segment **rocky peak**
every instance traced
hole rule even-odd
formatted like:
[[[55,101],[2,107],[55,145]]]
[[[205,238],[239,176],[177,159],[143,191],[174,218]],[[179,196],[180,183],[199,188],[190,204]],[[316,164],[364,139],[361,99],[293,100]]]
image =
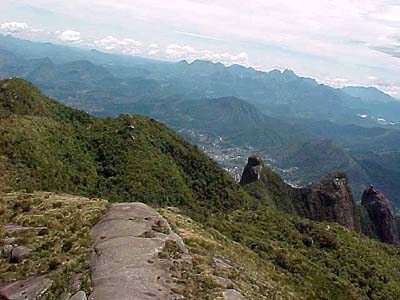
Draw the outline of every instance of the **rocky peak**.
[[[315,220],[322,221],[329,221],[336,222],[350,229],[355,230],[358,228],[358,223],[355,214],[355,210],[353,196],[349,184],[347,176],[342,173],[332,173],[315,182],[304,188],[294,190],[294,204],[299,215]]]
[[[245,167],[240,181],[240,185],[246,185],[253,182],[260,180],[261,176],[261,173],[264,165],[262,160],[258,157],[254,156],[250,156],[252,157],[249,157],[247,163]]]
[[[356,218],[354,202],[347,176],[342,173],[332,173],[313,183],[308,186],[301,188],[293,187],[283,181],[279,175],[264,165],[263,161],[257,156],[249,157],[241,178],[240,184],[255,198],[270,204],[276,208],[283,211],[301,216],[312,220],[336,222],[352,230],[358,230],[358,218]]]
[[[398,234],[394,213],[389,201],[384,194],[377,190],[372,186],[371,186],[363,192],[361,204],[367,209],[368,215],[370,219],[374,226],[375,231],[378,237],[382,242],[396,245],[400,245]]]

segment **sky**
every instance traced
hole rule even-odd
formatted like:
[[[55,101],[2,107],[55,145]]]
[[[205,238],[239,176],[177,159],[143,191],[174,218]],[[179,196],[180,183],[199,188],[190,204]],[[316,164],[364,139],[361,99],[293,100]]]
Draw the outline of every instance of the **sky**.
[[[172,61],[202,59],[229,64],[241,64],[261,70],[290,69],[302,76],[316,78],[319,82],[338,87],[351,85],[374,86],[400,99],[400,0],[246,0],[100,0],[0,0],[0,33],[13,35],[31,40],[46,41],[105,51]]]

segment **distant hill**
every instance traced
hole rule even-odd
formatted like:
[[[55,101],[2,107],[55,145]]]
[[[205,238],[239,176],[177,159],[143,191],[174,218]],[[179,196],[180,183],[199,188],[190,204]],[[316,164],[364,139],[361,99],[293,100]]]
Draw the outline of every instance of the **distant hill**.
[[[67,63],[78,60],[87,60],[97,64],[110,64],[133,65],[152,62],[152,60],[138,57],[134,57],[114,54],[108,54],[100,51],[67,46],[46,42],[36,42],[20,39],[10,35],[4,35],[0,34],[0,41],[1,49],[13,53],[17,56],[28,60],[33,59],[48,58],[57,64]]]
[[[395,101],[399,101],[389,95],[375,88],[371,87],[367,87],[349,86],[350,87],[345,87],[341,89],[344,92],[349,95],[353,97],[359,98],[360,100],[365,102],[368,103],[386,103]]]
[[[303,136],[295,127],[279,120],[261,113],[254,105],[240,99],[233,97],[223,97],[223,98],[192,100],[181,100],[169,99],[157,102],[154,101],[134,104],[129,110],[151,116],[161,120],[174,128],[183,128],[205,133],[217,137],[221,137],[227,144],[240,146],[245,145],[253,146],[272,147],[285,145],[291,142],[302,140]]]

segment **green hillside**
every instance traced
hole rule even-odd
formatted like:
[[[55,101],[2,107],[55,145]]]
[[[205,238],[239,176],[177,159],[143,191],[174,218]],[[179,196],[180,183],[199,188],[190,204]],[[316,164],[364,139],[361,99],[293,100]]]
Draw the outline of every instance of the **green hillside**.
[[[61,105],[45,97],[31,84],[18,79],[0,81],[0,165],[3,171],[0,177],[1,191],[21,190],[32,191],[55,191],[91,197],[100,197],[110,201],[141,201],[156,206],[174,206],[178,209],[162,210],[172,225],[183,237],[193,257],[193,268],[189,271],[187,288],[192,288],[198,299],[215,299],[205,291],[215,286],[207,277],[213,266],[211,259],[212,255],[221,255],[234,261],[231,277],[242,289],[248,299],[325,299],[346,300],[350,299],[397,300],[400,295],[400,253],[398,248],[382,244],[338,225],[309,221],[275,210],[268,201],[261,201],[251,197],[220,167],[194,146],[189,144],[159,122],[140,116],[121,116],[117,118],[97,118]],[[270,195],[262,195],[276,204],[280,196],[271,186]],[[0,211],[4,215],[7,209]],[[278,177],[277,184],[282,182]],[[8,204],[1,207],[12,207]]]
[[[189,206],[198,205],[218,209],[233,207],[242,203],[247,197],[224,171],[194,146],[190,145],[164,126],[154,120],[139,116],[122,116],[118,118],[95,118],[84,113],[61,105],[45,97],[32,85],[21,80],[0,81],[1,90],[0,101],[1,112],[0,127],[0,154],[10,175],[7,185],[15,189],[57,191],[100,197],[115,201],[141,201],[147,203]]]

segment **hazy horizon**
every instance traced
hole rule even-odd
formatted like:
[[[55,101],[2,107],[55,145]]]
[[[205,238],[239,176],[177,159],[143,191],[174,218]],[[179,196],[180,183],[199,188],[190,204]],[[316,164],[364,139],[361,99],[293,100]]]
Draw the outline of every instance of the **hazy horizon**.
[[[266,71],[274,69],[290,69],[300,76],[316,78],[319,82],[336,87],[359,85],[375,87],[395,97],[400,97],[400,38],[396,32],[400,27],[400,5],[393,1],[320,1],[308,0],[298,4],[287,1],[266,1],[252,0],[244,4],[238,1],[176,0],[168,2],[168,7],[161,1],[124,1],[89,0],[84,3],[80,1],[16,0],[4,0],[0,5],[0,33],[37,41],[46,41],[110,52],[171,61],[203,59],[230,65],[235,63]]]

